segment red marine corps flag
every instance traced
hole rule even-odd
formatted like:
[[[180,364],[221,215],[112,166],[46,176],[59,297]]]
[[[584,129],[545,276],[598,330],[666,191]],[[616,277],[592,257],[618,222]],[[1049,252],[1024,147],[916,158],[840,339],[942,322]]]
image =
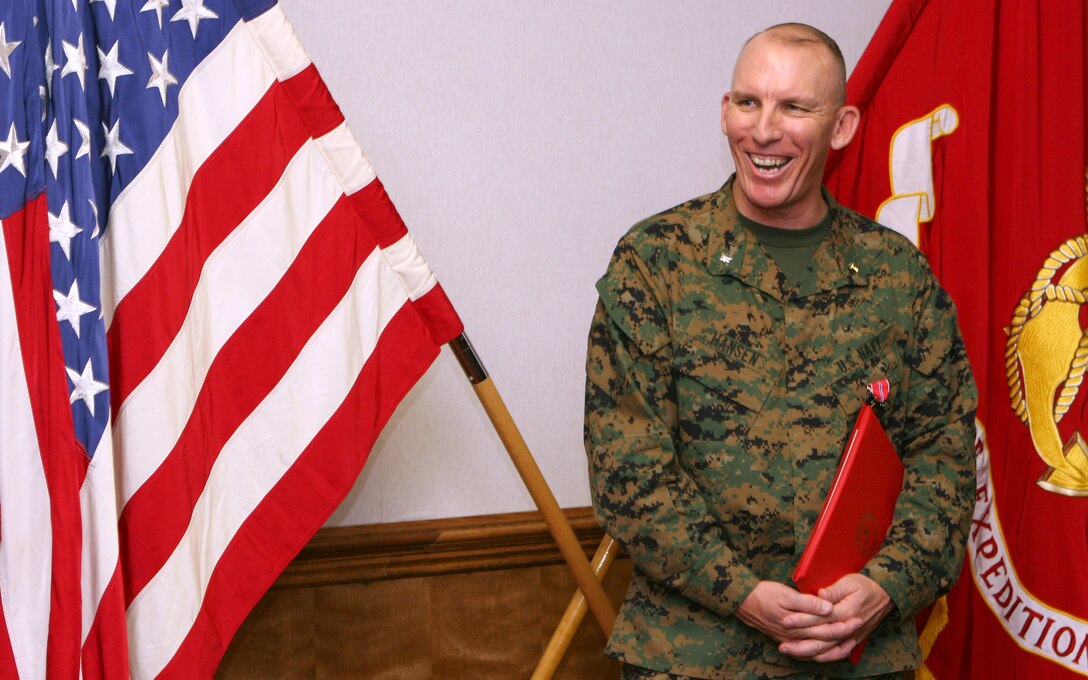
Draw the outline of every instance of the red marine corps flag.
[[[955,680],[962,678],[1060,678],[1088,674],[1088,540],[1088,394],[1080,393],[1088,360],[1088,235],[1086,231],[1086,73],[1088,20],[1083,0],[984,0],[895,0],[849,81],[848,99],[862,110],[862,126],[853,143],[829,163],[827,185],[840,201],[913,238],[927,254],[939,279],[955,300],[979,390],[976,503],[963,574],[955,590],[924,619],[923,648],[929,655],[919,677]]]

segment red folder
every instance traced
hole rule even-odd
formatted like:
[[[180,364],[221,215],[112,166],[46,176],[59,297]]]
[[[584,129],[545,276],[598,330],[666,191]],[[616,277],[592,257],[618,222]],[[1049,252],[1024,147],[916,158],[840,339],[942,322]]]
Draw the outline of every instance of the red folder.
[[[901,489],[904,471],[903,466],[890,440],[870,407],[862,405],[826,499],[793,576],[794,581],[802,593],[814,594],[848,574],[858,572],[880,548],[891,524],[895,504]],[[851,655],[851,662],[856,664],[861,656],[863,643],[856,646]]]

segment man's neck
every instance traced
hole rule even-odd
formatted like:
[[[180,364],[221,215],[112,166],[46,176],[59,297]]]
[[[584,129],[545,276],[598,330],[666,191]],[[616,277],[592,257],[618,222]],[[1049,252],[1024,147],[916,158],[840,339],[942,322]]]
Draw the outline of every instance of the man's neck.
[[[819,224],[826,218],[830,208],[821,195],[814,200],[806,205],[792,206],[770,210],[763,209],[748,202],[744,196],[738,192],[733,192],[738,212],[751,221],[770,227],[785,229],[806,229]]]

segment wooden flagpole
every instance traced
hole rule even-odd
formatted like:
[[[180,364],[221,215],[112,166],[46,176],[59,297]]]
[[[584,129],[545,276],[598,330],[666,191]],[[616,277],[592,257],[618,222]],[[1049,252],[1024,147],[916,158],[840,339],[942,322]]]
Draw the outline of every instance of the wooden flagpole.
[[[532,675],[530,680],[551,680],[568,649],[587,611],[586,600],[581,591],[576,591],[569,603],[549,642],[547,647]],[[597,582],[603,581],[614,561],[619,550],[618,546],[610,536],[605,535],[594,556],[592,564]]]
[[[560,508],[503,401],[466,336],[462,334],[449,343],[450,347],[470,382],[532,498],[540,511],[547,526],[599,626],[606,637],[610,635],[616,616],[615,612],[594,572],[591,568],[567,519]]]

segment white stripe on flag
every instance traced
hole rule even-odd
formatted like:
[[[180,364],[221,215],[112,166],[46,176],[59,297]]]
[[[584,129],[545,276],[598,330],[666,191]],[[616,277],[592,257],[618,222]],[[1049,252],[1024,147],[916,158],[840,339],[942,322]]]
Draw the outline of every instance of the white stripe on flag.
[[[316,142],[342,184],[343,191],[347,196],[360,190],[376,178],[376,174],[356,139],[345,122],[335,128]]]
[[[276,187],[206,261],[184,324],[158,364],[120,407],[114,432],[116,450],[123,463],[118,473],[121,508],[165,460],[185,427],[208,370],[223,345],[276,285],[313,231],[341,195],[338,182],[312,140],[305,144],[291,161]],[[119,242],[116,248],[121,250],[127,242]]]
[[[82,569],[81,578],[83,601],[81,643],[85,641],[104,592],[117,568],[119,552],[119,544],[117,530],[118,515],[115,483],[113,449],[111,437],[103,436],[87,470],[87,475],[80,491],[80,503],[82,518]],[[111,424],[107,421],[107,433]]]
[[[216,49],[193,72],[179,95],[179,115],[174,127],[141,173],[118,197],[111,210],[109,226],[100,243],[106,265],[102,269],[102,299],[105,322],[108,329],[117,305],[154,263],[180,224],[184,212],[188,189],[196,172],[262,98],[276,79],[271,66],[241,21]]]
[[[196,506],[186,534],[165,565],[129,605],[128,626],[132,648],[137,651],[131,661],[134,677],[152,677],[172,658],[195,621],[215,565],[242,523],[274,486],[345,399],[386,325],[407,300],[398,277],[376,251],[362,264],[347,294],[307,343],[284,377],[232,436],[216,460],[207,485]]]
[[[410,298],[414,301],[419,299],[437,285],[437,280],[410,234],[406,234],[394,244],[383,249],[383,253],[400,278],[403,286],[408,290]]]
[[[317,141],[318,146],[341,183],[345,194],[350,195],[362,189],[375,179],[376,175],[361,147],[346,123],[342,124]],[[400,277],[412,300],[417,300],[437,285],[437,281],[411,235],[407,234],[396,243],[384,248],[383,253]]]
[[[298,40],[281,7],[277,4],[257,18],[246,23],[256,40],[260,45],[277,77],[281,80],[285,80],[304,70],[311,63],[308,56]]]
[[[23,678],[45,678],[46,645],[42,642],[48,638],[52,544],[50,532],[51,522],[49,497],[38,440],[36,435],[18,334],[5,238],[0,230],[0,364],[4,377],[0,383],[0,497],[4,500],[0,512],[0,599],[19,674]]]

